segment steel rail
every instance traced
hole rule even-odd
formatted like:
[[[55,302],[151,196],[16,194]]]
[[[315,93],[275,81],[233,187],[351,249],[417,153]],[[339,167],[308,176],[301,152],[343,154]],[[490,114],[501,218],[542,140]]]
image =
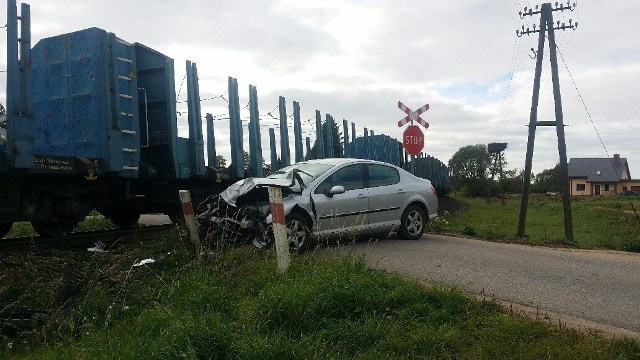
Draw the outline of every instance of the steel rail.
[[[107,247],[117,241],[127,241],[148,240],[158,235],[176,228],[176,226],[171,224],[163,225],[147,225],[125,230],[118,229],[100,230],[73,233],[65,237],[49,238],[38,236],[31,236],[0,239],[0,252],[8,250],[18,251],[50,249],[50,248],[61,249],[71,249],[86,246],[92,247],[98,241],[104,243]]]

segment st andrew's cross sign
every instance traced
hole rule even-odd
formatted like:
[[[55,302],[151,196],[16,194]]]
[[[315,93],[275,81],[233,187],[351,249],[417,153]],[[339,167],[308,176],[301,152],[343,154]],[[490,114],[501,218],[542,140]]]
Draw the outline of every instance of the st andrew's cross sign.
[[[417,110],[413,111],[409,108],[404,105],[401,101],[398,101],[398,108],[400,109],[408,115],[404,118],[398,122],[398,127],[401,127],[408,123],[412,121],[416,121],[427,129],[429,127],[429,123],[422,119],[419,115],[423,113],[429,109],[429,104],[426,104]]]
[[[403,133],[403,145],[408,154],[413,155],[417,155],[424,149],[424,136],[419,126],[413,125],[414,120],[426,128],[428,128],[429,124],[419,116],[421,114],[429,109],[429,104],[426,104],[414,112],[400,101],[398,103],[398,108],[399,108],[408,115],[398,122],[398,127],[401,127],[408,123],[412,123],[412,125],[408,126]]]

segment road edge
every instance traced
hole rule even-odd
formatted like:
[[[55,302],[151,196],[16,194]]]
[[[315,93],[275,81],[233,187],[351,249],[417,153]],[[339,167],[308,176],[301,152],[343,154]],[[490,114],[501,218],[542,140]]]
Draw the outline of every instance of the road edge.
[[[640,332],[614,326],[550,311],[544,309],[536,308],[490,297],[486,295],[467,292],[477,299],[483,301],[490,301],[497,304],[514,315],[522,316],[536,321],[543,322],[560,329],[572,329],[585,334],[594,335],[598,335],[610,339],[615,339],[630,338],[640,342]],[[430,283],[424,282],[428,285]]]

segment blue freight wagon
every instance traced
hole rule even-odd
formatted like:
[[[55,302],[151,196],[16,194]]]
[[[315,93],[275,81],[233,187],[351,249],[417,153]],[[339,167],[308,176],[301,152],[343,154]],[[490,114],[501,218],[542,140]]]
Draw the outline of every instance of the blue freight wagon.
[[[158,212],[167,214],[176,221],[181,214],[177,189],[190,189],[195,202],[226,187],[233,179],[221,183],[213,170],[205,167],[196,65],[187,61],[187,78],[189,110],[189,138],[178,137],[175,103],[175,87],[173,59],[142,44],[128,42],[102,29],[92,28],[42,39],[31,49],[29,5],[22,4],[20,38],[18,43],[18,20],[15,0],[8,0],[7,134],[0,147],[0,234],[4,236],[15,221],[30,221],[37,232],[45,236],[62,236],[69,232],[93,209],[97,209],[119,227],[126,228],[135,225],[141,213]]]
[[[6,130],[0,127],[0,235],[5,236],[15,221],[30,221],[37,232],[44,236],[65,236],[93,209],[97,209],[118,227],[125,228],[135,225],[141,213],[165,213],[178,222],[182,212],[177,190],[188,189],[195,203],[221,191],[245,174],[259,176],[263,173],[259,115],[256,88],[249,86],[249,168],[245,163],[237,79],[230,77],[228,94],[231,155],[231,164],[227,170],[205,166],[203,137],[197,69],[195,64],[187,61],[186,73],[189,137],[180,138],[177,129],[175,79],[173,59],[140,43],[131,43],[99,28],[92,28],[42,39],[31,48],[30,5],[22,4],[19,18],[15,0],[7,0],[7,79]],[[320,112],[316,110],[316,143],[312,151],[310,137],[306,139],[307,157],[355,157],[379,160],[399,165],[403,162],[401,144],[386,135],[376,135],[364,128],[364,137],[356,137],[355,124],[343,120],[343,142],[333,136],[335,121],[328,113],[323,125]],[[291,162],[285,98],[279,97],[280,152],[277,156],[275,129],[269,128],[272,171]],[[294,101],[295,162],[304,158],[299,104]],[[207,113],[208,163],[214,166],[216,158],[213,116]]]

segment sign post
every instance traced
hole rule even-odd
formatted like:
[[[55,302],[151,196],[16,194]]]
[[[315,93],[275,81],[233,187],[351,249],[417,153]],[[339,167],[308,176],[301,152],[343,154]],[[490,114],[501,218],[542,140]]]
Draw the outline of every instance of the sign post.
[[[285,216],[282,201],[282,190],[280,187],[270,186],[268,190],[272,219],[272,227],[274,236],[277,259],[277,265],[280,272],[286,272],[289,266],[290,262],[289,246]]]
[[[420,128],[412,123],[416,121],[427,129],[429,128],[429,123],[422,119],[419,115],[423,113],[429,109],[429,104],[426,104],[414,112],[400,101],[398,101],[398,108],[407,114],[407,116],[399,121],[398,122],[398,127],[401,127],[408,123],[411,123],[403,133],[403,144],[405,149],[411,156],[411,173],[415,175],[415,156],[421,153],[424,147],[424,136]]]
[[[181,200],[183,214],[185,221],[191,240],[196,246],[196,255],[198,259],[200,259],[202,248],[201,250],[200,241],[198,230],[195,221],[194,211],[191,199],[190,192],[187,190],[179,190],[179,197]]]

